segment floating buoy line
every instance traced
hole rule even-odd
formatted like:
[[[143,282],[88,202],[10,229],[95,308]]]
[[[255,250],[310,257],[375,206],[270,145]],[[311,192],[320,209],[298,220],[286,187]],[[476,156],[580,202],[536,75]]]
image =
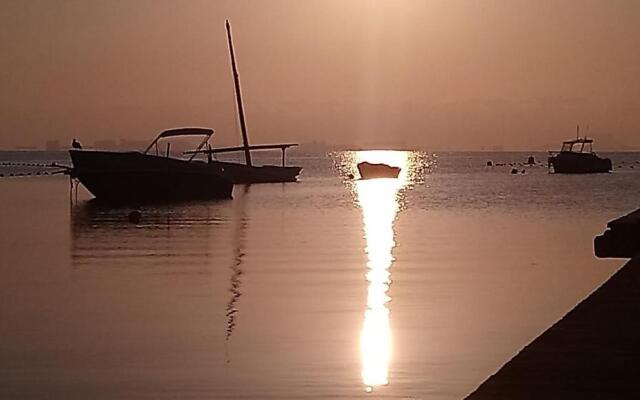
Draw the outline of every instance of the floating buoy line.
[[[61,174],[66,175],[71,175],[73,168],[68,166],[55,163],[43,164],[45,163],[7,162],[0,162],[0,166],[8,167],[39,168],[40,170],[31,171],[9,172],[0,173],[0,177],[15,177],[38,176],[48,176]]]

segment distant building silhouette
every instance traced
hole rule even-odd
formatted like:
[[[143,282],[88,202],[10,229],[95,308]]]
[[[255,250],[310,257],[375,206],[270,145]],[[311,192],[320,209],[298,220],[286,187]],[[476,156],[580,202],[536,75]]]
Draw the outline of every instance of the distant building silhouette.
[[[94,144],[94,148],[98,149],[109,150],[116,150],[117,148],[117,144],[115,140],[109,139],[104,139],[102,140],[97,140]]]
[[[60,149],[60,141],[58,140],[47,140],[45,143],[45,149],[48,151],[59,151]]]
[[[148,144],[149,143],[141,140],[133,140],[121,138],[119,141],[119,149],[122,150],[143,150]]]

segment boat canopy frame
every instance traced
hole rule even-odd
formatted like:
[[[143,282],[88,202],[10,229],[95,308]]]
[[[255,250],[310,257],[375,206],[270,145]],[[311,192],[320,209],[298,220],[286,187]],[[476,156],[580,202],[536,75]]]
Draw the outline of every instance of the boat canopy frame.
[[[173,128],[160,132],[156,137],[147,147],[142,154],[147,154],[152,147],[157,146],[158,140],[171,137],[190,136],[204,136],[204,138],[195,150],[190,152],[185,152],[193,155],[187,160],[191,162],[196,155],[208,142],[211,137],[214,133],[214,130],[210,128],[192,127],[184,127],[180,128]],[[169,153],[169,146],[167,149],[167,157]]]
[[[239,146],[218,148],[200,149],[188,151],[183,152],[183,154],[192,154],[192,158],[196,154],[205,154],[209,155],[221,153],[240,152],[249,152],[252,150],[269,150],[280,149],[282,152],[282,166],[284,167],[286,164],[286,149],[300,145],[296,143],[281,143],[279,144],[253,145],[245,146]]]

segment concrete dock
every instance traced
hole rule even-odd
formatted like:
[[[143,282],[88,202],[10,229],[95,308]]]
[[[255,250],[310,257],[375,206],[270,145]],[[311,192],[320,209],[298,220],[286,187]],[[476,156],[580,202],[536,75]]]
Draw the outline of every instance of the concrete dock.
[[[594,249],[596,256],[601,257],[626,258],[632,258],[640,249],[640,209],[637,210],[617,219],[610,221],[607,225],[607,230],[601,235],[596,237],[594,241]]]
[[[640,257],[637,252],[638,248],[629,247],[629,243],[635,243],[638,237],[635,233],[640,225],[640,211],[611,222],[608,226],[614,232],[632,232],[632,237],[613,232],[613,238],[623,239],[621,246],[615,240],[607,244],[617,256],[630,257],[631,252],[636,255],[600,287],[509,361],[494,375],[489,378],[467,397],[468,400],[567,399],[640,399],[640,380],[635,368],[640,360]]]

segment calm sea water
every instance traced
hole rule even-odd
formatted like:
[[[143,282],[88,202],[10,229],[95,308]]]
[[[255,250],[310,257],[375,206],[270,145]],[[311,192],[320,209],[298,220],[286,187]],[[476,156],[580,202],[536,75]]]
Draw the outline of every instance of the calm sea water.
[[[595,259],[591,243],[609,220],[640,206],[640,153],[613,154],[615,173],[579,176],[548,175],[545,166],[515,166],[526,173],[511,176],[509,163],[522,163],[528,153],[339,152],[327,155],[293,157],[291,162],[305,167],[300,183],[236,186],[233,200],[189,203],[169,206],[143,207],[140,223],[128,222],[128,208],[106,209],[88,201],[91,196],[80,188],[77,202],[71,200],[66,176],[7,178],[8,173],[26,173],[26,167],[0,165],[0,282],[0,398],[136,399],[281,398],[390,398],[461,399],[610,276],[623,261]],[[353,181],[347,178],[359,160],[382,161],[404,168],[398,180]],[[64,154],[0,153],[2,162],[65,162]],[[485,167],[488,159],[506,166]]]

